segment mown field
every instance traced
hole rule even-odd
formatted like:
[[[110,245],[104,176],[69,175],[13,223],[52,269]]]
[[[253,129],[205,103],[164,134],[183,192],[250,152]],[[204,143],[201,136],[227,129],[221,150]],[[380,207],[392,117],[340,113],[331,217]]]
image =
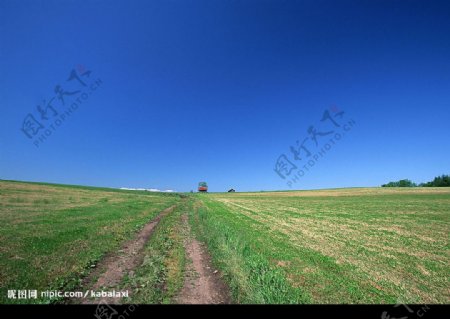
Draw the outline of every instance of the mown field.
[[[356,188],[315,191],[218,194],[199,194],[195,209],[191,213],[193,224],[203,239],[207,241],[214,259],[225,272],[236,302],[251,303],[394,303],[398,302],[427,303],[450,303],[449,279],[450,189],[441,188],[386,189],[368,188]]]
[[[27,289],[71,291],[84,288],[82,282],[108,254],[114,254],[146,224],[166,208],[177,205],[173,211],[161,219],[141,253],[142,263],[125,276],[115,290],[131,290],[131,297],[123,301],[129,303],[173,303],[183,284],[187,260],[183,244],[188,234],[184,217],[188,216],[192,234],[205,243],[214,264],[231,290],[233,301],[237,303],[450,303],[449,275],[450,188],[365,188],[279,192],[189,194],[169,194],[57,185],[0,181],[0,303],[38,303],[65,302],[59,299],[13,300],[7,298],[7,289]]]
[[[23,300],[7,298],[7,289],[22,290],[57,290],[70,291],[78,287],[83,277],[88,274],[95,265],[104,255],[116,251],[124,241],[128,239],[161,211],[179,201],[179,196],[175,194],[154,193],[83,187],[79,187],[0,181],[0,303],[48,303],[56,300],[43,298]]]

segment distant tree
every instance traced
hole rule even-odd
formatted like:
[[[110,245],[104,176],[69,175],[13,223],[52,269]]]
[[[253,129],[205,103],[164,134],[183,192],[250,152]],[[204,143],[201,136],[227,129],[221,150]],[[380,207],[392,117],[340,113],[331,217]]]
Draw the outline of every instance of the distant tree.
[[[407,179],[403,179],[405,180],[400,180],[399,183],[399,187],[416,187],[417,185],[413,182]]]
[[[407,179],[403,179],[395,182],[390,182],[386,184],[380,185],[383,187],[415,187],[417,186],[416,183],[413,182]]]
[[[434,178],[434,180],[430,182],[424,183],[423,184],[424,187],[450,187],[450,176],[448,175],[442,175]]]

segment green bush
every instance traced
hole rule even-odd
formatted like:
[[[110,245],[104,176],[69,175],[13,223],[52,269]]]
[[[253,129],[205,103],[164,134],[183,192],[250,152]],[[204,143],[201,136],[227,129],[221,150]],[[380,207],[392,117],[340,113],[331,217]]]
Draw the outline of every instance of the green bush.
[[[416,187],[417,185],[413,182],[407,179],[403,179],[395,182],[390,182],[386,184],[383,184],[382,187]]]

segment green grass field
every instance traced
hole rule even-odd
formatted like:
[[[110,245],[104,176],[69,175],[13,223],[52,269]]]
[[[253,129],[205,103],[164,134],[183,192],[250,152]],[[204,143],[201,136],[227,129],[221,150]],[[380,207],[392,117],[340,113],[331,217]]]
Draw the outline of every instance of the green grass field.
[[[36,302],[47,303],[53,300],[7,300],[7,289],[22,290],[28,289],[47,290],[71,290],[78,286],[82,277],[86,275],[101,257],[118,249],[123,241],[128,239],[162,210],[179,201],[179,195],[106,189],[86,188],[82,187],[0,181],[0,303]]]
[[[199,230],[209,245],[213,256],[225,271],[232,286],[235,299],[240,302],[267,303],[395,303],[399,300],[418,303],[446,303],[450,302],[449,287],[449,248],[448,244],[450,225],[450,190],[433,188],[396,189],[357,188],[313,191],[262,193],[211,194],[207,196],[198,196],[199,202],[192,215],[199,223]]]
[[[128,302],[141,303],[171,303],[183,284],[183,271],[186,260],[183,245],[185,231],[181,222],[182,214],[188,214],[192,230],[198,239],[206,243],[214,264],[222,273],[236,303],[394,303],[398,301],[414,303],[450,303],[449,275],[450,188],[365,188],[280,192],[187,194],[184,199],[178,194],[169,194],[31,183],[0,181],[0,303],[38,303],[61,302],[57,299],[13,300],[7,298],[7,289],[70,290],[79,287],[82,281],[105,255],[116,251],[162,210],[173,205],[178,205],[174,211],[162,219],[142,251],[144,263],[135,269],[132,277],[126,276],[116,289],[129,288],[134,292]]]

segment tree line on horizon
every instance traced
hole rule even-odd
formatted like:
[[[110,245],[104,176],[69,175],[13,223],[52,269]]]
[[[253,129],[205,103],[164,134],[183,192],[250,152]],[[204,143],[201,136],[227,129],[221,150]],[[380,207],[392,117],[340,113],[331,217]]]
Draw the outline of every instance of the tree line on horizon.
[[[450,187],[450,176],[448,175],[442,175],[434,178],[433,181],[417,184],[408,179],[404,179],[397,181],[381,185],[381,187]]]

